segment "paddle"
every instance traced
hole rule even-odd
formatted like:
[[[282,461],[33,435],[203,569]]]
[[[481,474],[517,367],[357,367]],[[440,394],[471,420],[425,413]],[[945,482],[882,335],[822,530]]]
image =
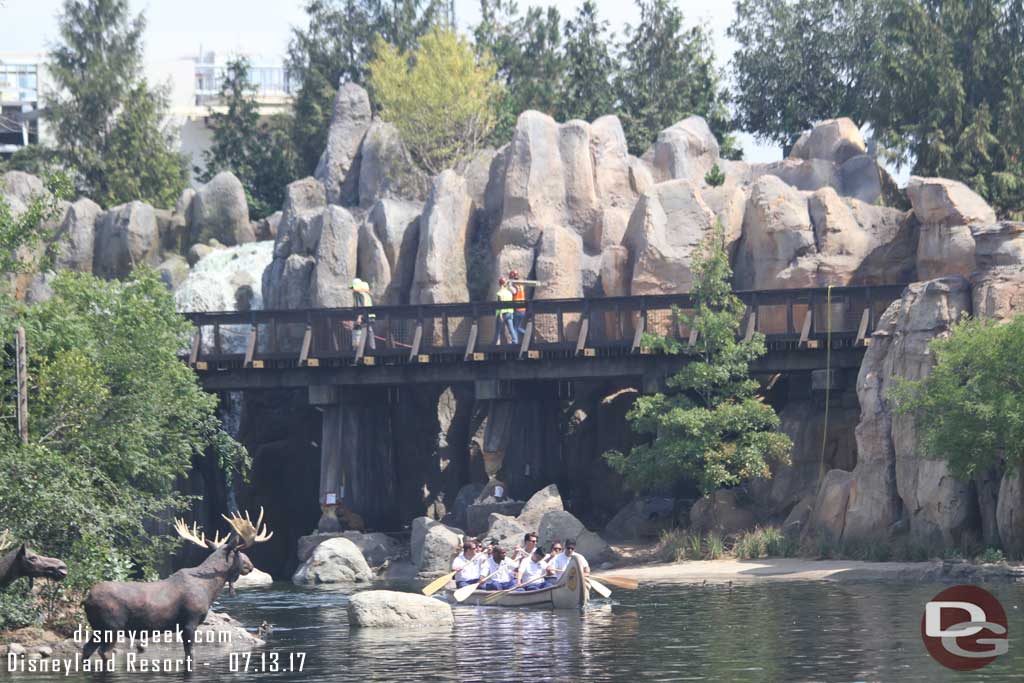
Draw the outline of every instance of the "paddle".
[[[535,582],[540,579],[544,579],[545,575],[541,575],[508,589],[503,590],[488,596],[484,600],[484,604],[491,604],[503,595],[512,592],[521,587]]]
[[[603,582],[607,583],[620,588],[630,590],[637,590],[639,586],[639,582],[637,580],[624,577],[610,576],[602,576],[601,578]]]
[[[460,603],[466,599],[488,580],[498,573],[497,571],[482,579],[477,583],[471,583],[458,589],[453,593],[453,597],[456,602]]]
[[[422,589],[422,593],[427,596],[430,596],[442,589],[447,583],[453,579],[457,571],[454,571],[441,577],[430,583]]]
[[[591,577],[586,577],[590,588],[603,597],[606,598],[610,597],[612,591],[602,584]]]

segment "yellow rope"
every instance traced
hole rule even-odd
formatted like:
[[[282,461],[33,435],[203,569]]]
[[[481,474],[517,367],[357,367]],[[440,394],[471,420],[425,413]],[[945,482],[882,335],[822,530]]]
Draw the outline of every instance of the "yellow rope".
[[[827,434],[829,415],[830,394],[831,380],[830,374],[831,364],[831,339],[832,327],[831,304],[831,294],[832,284],[827,286],[826,302],[827,334],[826,346],[825,405],[822,443],[819,466],[819,484],[824,476],[824,462],[825,452],[827,445]]]

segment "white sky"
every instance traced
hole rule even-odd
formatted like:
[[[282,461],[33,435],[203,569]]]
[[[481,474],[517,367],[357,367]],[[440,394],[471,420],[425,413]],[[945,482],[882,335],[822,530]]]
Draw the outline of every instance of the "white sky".
[[[221,53],[242,52],[267,63],[278,63],[286,50],[291,27],[305,24],[302,0],[129,0],[133,11],[145,11],[147,22],[145,39],[146,57],[149,62],[163,62],[198,53],[200,48]],[[61,0],[0,0],[0,52],[43,52],[57,39],[56,17],[62,5]],[[681,7],[688,23],[705,22],[712,28],[719,64],[725,66],[734,47],[724,34],[734,15],[734,9],[731,0],[675,0]],[[599,15],[610,22],[610,29],[619,36],[627,24],[637,22],[638,13],[632,0],[597,0]],[[766,161],[782,158],[779,148],[761,145],[745,134],[740,140],[750,161]],[[479,0],[455,0],[457,21],[462,28],[476,23],[479,16]],[[521,13],[530,5],[556,5],[564,18],[573,15],[581,0],[554,0],[543,2],[519,1]]]

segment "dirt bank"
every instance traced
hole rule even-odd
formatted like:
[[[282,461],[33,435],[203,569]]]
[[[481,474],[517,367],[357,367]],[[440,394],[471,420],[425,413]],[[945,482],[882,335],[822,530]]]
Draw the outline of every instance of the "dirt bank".
[[[812,560],[792,558],[749,560],[728,559],[660,564],[645,564],[625,565],[606,572],[595,572],[595,577],[600,578],[601,574],[626,576],[650,583],[692,583],[760,580],[807,580],[852,581],[874,580],[983,582],[992,581],[1024,581],[1024,566],[1004,563],[988,564],[976,564],[960,561],[898,562],[872,562],[837,560]]]

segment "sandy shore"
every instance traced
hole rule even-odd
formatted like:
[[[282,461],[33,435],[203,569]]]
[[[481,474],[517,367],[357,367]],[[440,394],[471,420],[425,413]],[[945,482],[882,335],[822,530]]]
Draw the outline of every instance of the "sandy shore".
[[[758,580],[824,580],[835,581],[868,580],[943,580],[949,577],[942,561],[916,562],[872,562],[833,560],[810,560],[794,558],[750,560],[728,559],[661,564],[626,565],[607,571],[593,573],[599,579],[601,574],[626,576],[650,583],[692,583]]]

